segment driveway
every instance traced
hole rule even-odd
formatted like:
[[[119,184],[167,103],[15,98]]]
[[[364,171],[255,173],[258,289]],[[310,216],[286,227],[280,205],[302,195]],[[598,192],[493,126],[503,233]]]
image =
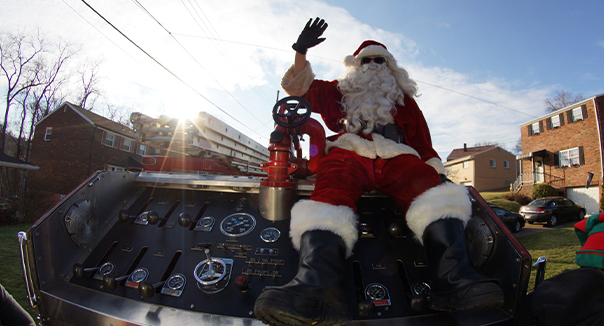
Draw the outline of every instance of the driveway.
[[[542,224],[532,224],[532,225],[527,223],[519,232],[515,234],[516,237],[520,237],[537,233],[549,231],[563,227],[574,226],[574,224],[578,221],[564,221],[566,222],[561,222],[555,226],[553,227],[549,227],[545,226]]]

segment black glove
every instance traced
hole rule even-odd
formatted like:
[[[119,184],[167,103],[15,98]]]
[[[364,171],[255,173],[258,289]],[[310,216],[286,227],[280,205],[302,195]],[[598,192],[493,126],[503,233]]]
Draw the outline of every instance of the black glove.
[[[296,43],[292,44],[292,48],[297,52],[304,55],[307,53],[307,49],[315,46],[319,44],[325,40],[325,38],[319,38],[323,33],[328,26],[328,25],[324,20],[317,17],[313,23],[311,18],[308,22],[303,30],[299,36]]]
[[[446,183],[447,182],[453,183],[454,182],[447,178],[448,177],[444,174],[439,174],[440,179],[442,183]]]

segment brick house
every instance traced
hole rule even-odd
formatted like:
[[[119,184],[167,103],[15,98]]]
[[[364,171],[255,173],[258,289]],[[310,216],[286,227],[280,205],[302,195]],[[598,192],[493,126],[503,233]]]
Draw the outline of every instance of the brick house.
[[[510,185],[516,177],[515,155],[496,145],[472,147],[468,147],[465,143],[463,148],[454,149],[447,158],[447,160],[444,164],[449,179],[456,183],[464,185],[472,186],[479,191],[483,191],[497,189],[510,186]]]
[[[541,183],[547,183],[557,188],[561,194],[581,205],[585,205],[588,214],[598,213],[600,200],[603,171],[603,152],[602,142],[604,133],[603,129],[604,93],[587,99],[524,123],[520,125],[523,154],[516,157],[520,167],[520,174],[513,186],[512,190],[526,194],[530,196],[534,185]],[[587,178],[593,175],[590,185],[586,188]]]
[[[130,169],[140,169],[141,156],[150,150],[147,146],[138,143],[133,130],[125,126],[112,121],[92,112],[67,102],[36,123],[32,145],[31,162],[39,167],[37,180],[43,183],[46,190],[52,193],[67,194],[94,172],[99,170],[118,171]]]

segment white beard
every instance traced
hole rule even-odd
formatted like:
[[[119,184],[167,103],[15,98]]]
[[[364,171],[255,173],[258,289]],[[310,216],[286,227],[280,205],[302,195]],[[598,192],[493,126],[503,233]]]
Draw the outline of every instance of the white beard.
[[[396,111],[395,107],[396,103],[402,104],[404,96],[403,92],[398,85],[394,76],[386,64],[379,64],[371,63],[360,66],[356,69],[350,69],[344,76],[340,78],[338,86],[343,95],[342,104],[342,112],[346,113],[347,132],[352,133],[356,133],[362,130],[366,134],[370,133],[379,126],[394,123],[393,115]]]

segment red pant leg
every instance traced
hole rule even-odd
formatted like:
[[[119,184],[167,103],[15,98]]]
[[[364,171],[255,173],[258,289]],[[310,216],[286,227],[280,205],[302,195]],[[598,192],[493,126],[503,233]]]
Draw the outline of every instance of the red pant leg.
[[[366,191],[374,190],[374,183],[373,164],[374,160],[361,157],[354,152],[338,148],[334,148],[321,160],[319,168],[317,172],[315,188],[311,196],[310,200],[331,204],[337,206],[345,205],[356,211],[356,202],[362,195]]]
[[[441,184],[440,177],[434,168],[426,163],[415,155],[400,155],[387,160],[380,159],[376,160],[375,169],[376,179],[375,183],[376,189],[391,197],[400,210],[405,213],[413,200],[427,190]]]

